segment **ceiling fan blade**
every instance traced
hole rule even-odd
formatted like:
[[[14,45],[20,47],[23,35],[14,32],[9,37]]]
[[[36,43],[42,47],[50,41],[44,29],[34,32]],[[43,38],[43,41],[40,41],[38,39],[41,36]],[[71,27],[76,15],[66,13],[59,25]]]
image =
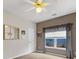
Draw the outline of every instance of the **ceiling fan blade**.
[[[23,0],[28,3],[32,4],[34,3],[30,0]]]
[[[28,12],[34,9],[34,7],[33,7],[31,8],[30,8],[24,11],[24,12]]]
[[[41,3],[42,2],[44,1],[42,0],[36,0],[36,1]]]
[[[43,3],[43,5],[42,3],[43,7],[48,6],[48,3]]]

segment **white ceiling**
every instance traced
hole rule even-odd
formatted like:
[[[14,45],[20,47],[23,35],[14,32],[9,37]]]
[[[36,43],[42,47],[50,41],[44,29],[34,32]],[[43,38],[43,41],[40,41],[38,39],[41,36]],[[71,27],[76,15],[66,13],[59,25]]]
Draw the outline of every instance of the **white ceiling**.
[[[47,7],[45,7],[46,9],[45,11],[42,11],[41,13],[38,14],[35,12],[35,9],[33,10],[28,11],[30,8],[34,7],[30,3],[26,2],[27,0],[4,0],[3,2],[5,3],[3,3],[4,5],[3,5],[4,7],[3,8],[4,8],[4,11],[7,11],[15,15],[20,17],[23,18],[24,20],[29,20],[37,23],[38,22],[44,21],[52,18],[55,18],[55,17],[63,16],[64,15],[72,13],[76,11],[76,0],[44,0],[44,2],[46,2],[50,4]],[[31,1],[34,1],[34,0]],[[28,12],[27,11],[28,11]]]

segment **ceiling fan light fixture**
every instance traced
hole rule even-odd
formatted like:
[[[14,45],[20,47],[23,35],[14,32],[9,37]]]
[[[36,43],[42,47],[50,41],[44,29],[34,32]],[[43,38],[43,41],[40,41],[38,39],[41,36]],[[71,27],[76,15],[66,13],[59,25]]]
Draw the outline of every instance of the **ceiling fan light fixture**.
[[[41,9],[43,8],[39,7],[37,9],[36,7],[36,12],[39,13],[43,10]]]
[[[49,5],[49,4],[45,2],[42,0],[36,0],[32,1],[30,0],[25,0],[29,3],[32,4],[33,7],[26,11],[29,11],[35,9],[36,13],[39,13],[43,11],[41,10],[46,11],[45,7]]]
[[[37,1],[33,3],[33,6],[36,8],[36,12],[39,13],[42,11],[43,7],[47,6],[49,4],[45,3],[38,1]]]

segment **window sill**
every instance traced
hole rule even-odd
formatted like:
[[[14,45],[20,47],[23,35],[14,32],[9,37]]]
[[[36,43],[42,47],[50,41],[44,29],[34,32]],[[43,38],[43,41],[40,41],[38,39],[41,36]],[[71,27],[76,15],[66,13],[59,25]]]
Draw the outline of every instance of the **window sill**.
[[[62,50],[66,50],[66,48],[62,48],[56,47],[51,47],[45,46],[45,48],[57,49]]]

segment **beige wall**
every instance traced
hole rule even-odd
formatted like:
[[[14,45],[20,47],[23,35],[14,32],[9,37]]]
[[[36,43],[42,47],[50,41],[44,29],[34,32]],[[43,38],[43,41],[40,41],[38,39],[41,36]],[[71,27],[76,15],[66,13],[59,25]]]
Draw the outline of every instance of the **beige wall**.
[[[14,40],[16,39],[12,40],[3,40],[3,52],[4,50],[3,54],[3,58],[6,59],[12,59],[16,57],[31,53],[32,52],[36,50],[36,40],[35,36],[36,32],[35,34],[36,30],[35,32],[36,27],[35,29],[36,25],[36,24],[32,22],[27,21],[27,18],[26,20],[22,19],[21,18],[14,15],[6,11],[4,11],[3,20],[3,24],[5,24],[16,27],[20,29],[20,35],[19,40]],[[23,36],[25,37],[22,37],[21,32],[21,30],[25,30],[25,33],[27,33]]]
[[[43,43],[43,28],[46,28],[46,27],[52,27],[57,25],[61,25],[61,24],[73,23],[73,29],[72,29],[72,42],[73,43],[72,46],[73,46],[73,51],[76,51],[76,25],[75,25],[76,24],[76,13],[72,13],[73,14],[65,15],[66,16],[58,17],[58,18],[55,18],[47,21],[43,21],[43,22],[37,23],[37,33],[42,33],[42,36],[41,37],[37,37],[37,50],[43,50],[44,46],[43,46],[44,43]],[[58,50],[55,50],[58,51]],[[52,51],[53,51],[53,50]],[[63,52],[64,52],[64,51]],[[64,53],[65,54],[65,53]]]

